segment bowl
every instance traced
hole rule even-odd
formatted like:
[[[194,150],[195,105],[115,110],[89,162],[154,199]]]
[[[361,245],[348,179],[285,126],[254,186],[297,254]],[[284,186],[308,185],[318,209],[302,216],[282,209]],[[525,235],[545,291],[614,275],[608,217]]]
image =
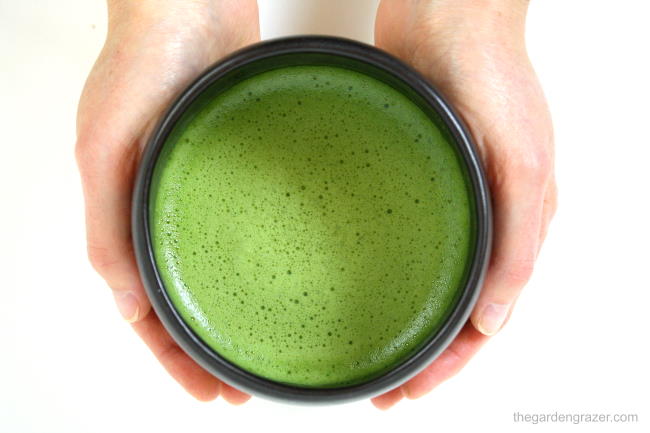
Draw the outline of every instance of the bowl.
[[[336,403],[377,396],[399,386],[424,369],[450,344],[466,323],[479,294],[490,255],[492,232],[492,220],[489,192],[483,169],[471,137],[459,116],[430,83],[413,69],[394,57],[374,47],[353,41],[334,37],[302,36],[261,42],[236,52],[208,68],[178,96],[160,120],[150,137],[140,162],[134,189],[132,212],[132,235],[135,253],[142,281],[155,311],[165,328],[184,351],[208,372],[232,386],[250,394],[276,400],[305,403]],[[425,111],[440,128],[444,128],[451,137],[459,158],[464,164],[472,195],[475,226],[473,256],[462,287],[454,305],[445,321],[409,358],[382,375],[359,384],[334,388],[307,388],[276,382],[253,374],[231,363],[205,344],[181,317],[169,298],[156,266],[149,228],[149,191],[156,161],[169,135],[191,110],[198,98],[209,98],[254,75],[273,69],[295,65],[324,65],[345,68],[366,74],[395,88]]]

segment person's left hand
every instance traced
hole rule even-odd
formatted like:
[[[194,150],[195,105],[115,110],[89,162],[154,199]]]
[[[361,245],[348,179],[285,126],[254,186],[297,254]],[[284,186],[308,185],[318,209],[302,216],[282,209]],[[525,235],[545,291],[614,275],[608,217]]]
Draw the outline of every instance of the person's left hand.
[[[485,168],[491,191],[494,214],[494,242],[492,255],[481,294],[469,321],[446,350],[427,368],[402,386],[372,400],[379,409],[387,409],[403,398],[418,398],[458,372],[478,350],[488,337],[498,332],[506,321],[521,290],[529,278],[556,207],[556,189],[553,167],[553,134],[551,120],[542,91],[526,53],[524,31],[527,0],[382,0],[378,10],[375,29],[377,45],[413,66],[435,85],[458,111],[473,135]]]

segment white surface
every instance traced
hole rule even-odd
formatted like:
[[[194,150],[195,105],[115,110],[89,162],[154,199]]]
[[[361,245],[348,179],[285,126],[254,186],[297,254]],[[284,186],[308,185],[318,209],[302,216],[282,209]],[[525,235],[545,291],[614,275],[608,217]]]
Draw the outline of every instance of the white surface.
[[[62,2],[0,0],[0,116],[2,128],[0,159],[0,432],[269,431],[480,431],[649,431],[648,319],[650,218],[648,164],[650,142],[647,131],[650,93],[647,42],[650,38],[645,1],[546,0],[532,2],[529,18],[529,48],[550,101],[556,128],[560,207],[535,272],[505,330],[490,341],[461,374],[418,401],[404,401],[385,414],[376,410],[366,401],[337,407],[311,408],[282,405],[254,399],[243,407],[231,407],[221,400],[205,404],[193,401],[164,371],[116,311],[109,291],[88,265],[85,255],[81,190],[73,157],[75,106],[86,75],[103,41],[105,30],[104,2],[81,0]],[[375,2],[334,1],[329,6],[340,11],[355,6],[355,15],[367,21],[358,27],[320,1],[314,14],[312,1],[261,1],[264,37],[299,32],[332,33],[370,39]],[[557,411],[638,413],[638,424],[598,425],[553,424],[532,426],[513,422],[513,412],[550,412]]]

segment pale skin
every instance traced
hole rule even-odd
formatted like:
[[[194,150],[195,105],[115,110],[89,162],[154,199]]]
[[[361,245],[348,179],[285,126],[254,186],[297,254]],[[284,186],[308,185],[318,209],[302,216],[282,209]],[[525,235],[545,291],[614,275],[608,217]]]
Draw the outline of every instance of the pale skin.
[[[557,205],[554,172],[553,130],[545,99],[526,52],[524,32],[527,0],[382,0],[377,13],[375,33],[376,45],[409,63],[431,81],[458,110],[474,137],[487,173],[493,198],[494,216],[494,247],[484,286],[471,318],[451,345],[424,371],[400,387],[371,400],[380,409],[388,409],[403,398],[418,399],[461,370],[486,341],[504,326],[522,288],[528,280]],[[169,373],[195,398],[205,401],[221,396],[233,405],[245,403],[250,396],[219,381],[188,357],[174,342],[152,310],[138,274],[131,241],[130,208],[135,169],[149,131],[173,97],[206,67],[234,50],[259,40],[258,10],[255,0],[108,0],[109,28],[106,43],[88,78],[79,103],[76,152],[85,196],[88,250],[91,263],[112,289],[119,310]]]

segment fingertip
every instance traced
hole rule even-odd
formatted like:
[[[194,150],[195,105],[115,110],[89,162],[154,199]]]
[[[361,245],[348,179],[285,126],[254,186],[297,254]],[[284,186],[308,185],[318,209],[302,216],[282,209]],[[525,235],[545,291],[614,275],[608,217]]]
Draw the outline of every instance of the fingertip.
[[[190,392],[193,397],[197,400],[201,402],[209,402],[214,400],[221,394],[222,390],[222,383],[216,380],[214,384],[195,389]]]
[[[470,359],[487,340],[488,338],[475,329],[472,324],[466,323],[460,333],[447,349],[442,353],[428,366],[417,375],[402,386],[404,396],[411,400],[417,399],[429,393],[441,383],[452,377],[461,370]]]
[[[372,404],[378,409],[384,411],[388,410],[400,401],[404,396],[402,387],[399,387],[377,397],[371,399]]]
[[[502,328],[509,314],[511,308],[511,304],[489,303],[479,308],[475,309],[471,317],[471,321],[476,330],[486,336],[492,336],[498,333]]]
[[[125,291],[119,290],[113,290],[113,294],[118,310],[125,321],[132,324],[141,321],[150,313],[151,305],[146,295],[141,296],[136,292],[129,290]]]
[[[114,290],[113,294],[116,305],[123,319],[130,323],[135,323],[138,319],[140,315],[139,310],[140,310],[139,303],[137,299],[133,293],[129,291],[118,291]]]
[[[159,361],[168,372],[186,391],[199,401],[211,401],[218,397],[221,391],[221,382],[214,376],[202,368],[194,361],[178,346],[167,332],[152,309],[146,316],[136,323],[132,324],[133,328],[148,346]]]
[[[415,400],[421,397],[430,391],[433,387],[431,389],[423,390],[417,387],[414,388],[409,381],[402,386],[403,390],[403,396],[409,400]]]
[[[134,321],[130,323],[135,323],[144,320],[148,316],[152,309],[151,304],[148,298],[144,297],[143,300],[141,296],[138,300],[138,311]]]
[[[243,404],[251,399],[251,395],[250,395],[228,385],[229,384],[222,383],[222,387],[221,394],[224,399],[225,400],[232,405],[238,406]]]
[[[437,386],[437,383],[433,383],[433,381],[424,380],[420,378],[420,379],[415,380],[415,378],[411,380],[414,382],[408,382],[403,385],[404,390],[403,393],[404,397],[410,400],[415,400],[423,396],[432,390]]]
[[[470,318],[470,322],[472,326],[475,330],[483,335],[487,335],[480,330],[479,324],[479,320],[480,320],[478,312],[476,308],[475,311],[471,314]]]
[[[424,396],[430,392],[441,383],[454,375],[459,370],[463,360],[456,350],[451,345],[428,366],[417,375],[402,386],[404,390],[404,396],[410,400],[414,400]]]
[[[215,377],[203,369],[178,348],[178,356],[175,361],[167,360],[160,360],[169,372],[180,385],[197,400],[203,402],[207,402],[215,400],[219,395],[223,394],[223,384]]]
[[[403,390],[404,397],[410,400],[415,400],[420,398],[428,394],[447,378],[439,378],[441,379],[427,381],[423,380],[417,381],[412,384],[408,383],[404,384],[403,386],[404,392]]]

